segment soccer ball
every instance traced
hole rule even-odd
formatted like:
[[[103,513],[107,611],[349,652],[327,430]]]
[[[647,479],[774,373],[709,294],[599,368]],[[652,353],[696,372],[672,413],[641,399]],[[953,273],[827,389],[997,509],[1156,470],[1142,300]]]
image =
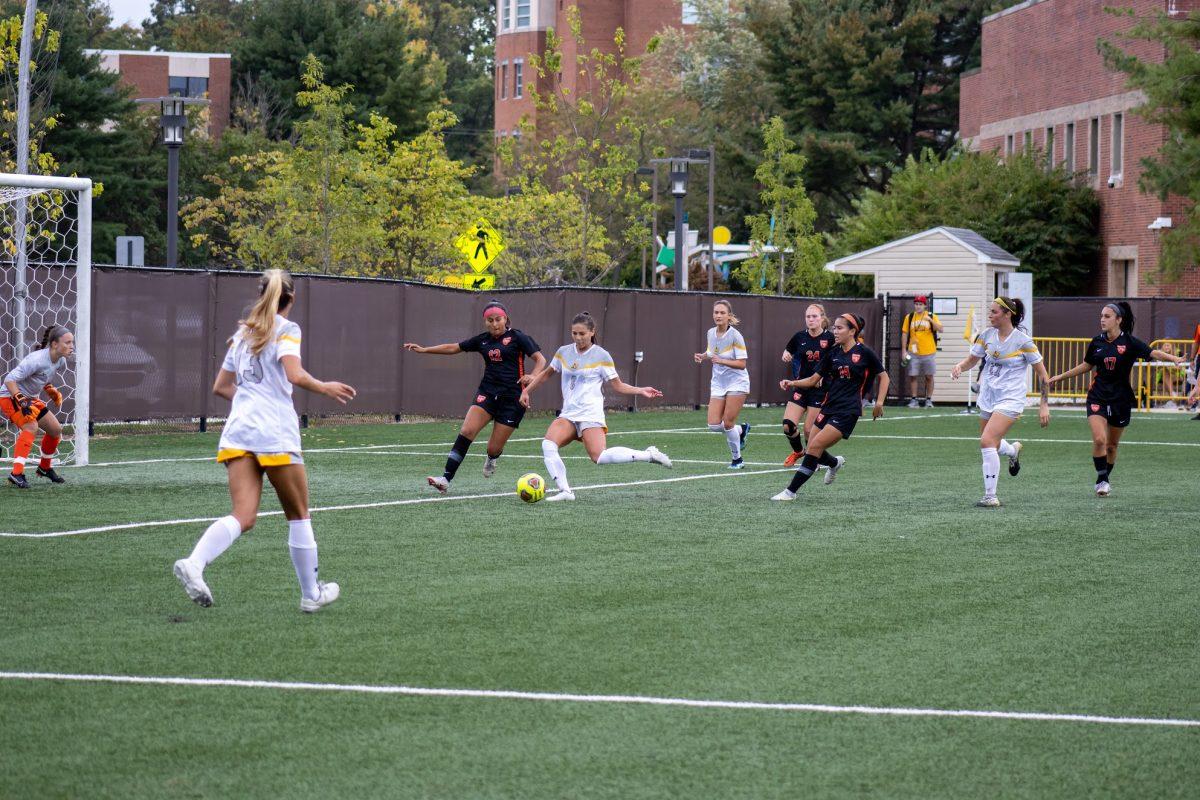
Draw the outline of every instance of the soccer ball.
[[[543,499],[545,495],[545,482],[543,478],[536,473],[528,473],[520,478],[517,483],[517,488],[516,492],[520,499],[527,503],[535,503]]]

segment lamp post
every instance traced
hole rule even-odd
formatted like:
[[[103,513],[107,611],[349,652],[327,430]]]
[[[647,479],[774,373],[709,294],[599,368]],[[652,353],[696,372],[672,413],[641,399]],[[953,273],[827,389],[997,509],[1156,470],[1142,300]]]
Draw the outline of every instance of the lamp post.
[[[687,286],[687,276],[685,272],[687,260],[685,256],[686,244],[684,240],[683,205],[687,193],[688,175],[688,159],[671,159],[670,176],[671,192],[675,199],[675,237],[674,268],[675,272],[674,281],[676,290],[685,290]]]
[[[178,231],[179,158],[184,139],[187,122],[185,110],[187,104],[208,104],[208,99],[171,95],[157,98],[139,98],[136,102],[140,104],[158,104],[160,108],[160,117],[161,139],[168,152],[167,237],[167,267],[177,267]]]
[[[713,292],[713,275],[715,264],[715,258],[713,237],[715,204],[714,200],[715,178],[715,145],[710,145],[709,150],[689,150],[689,161],[706,163],[708,167],[708,250],[707,287],[709,292]]]

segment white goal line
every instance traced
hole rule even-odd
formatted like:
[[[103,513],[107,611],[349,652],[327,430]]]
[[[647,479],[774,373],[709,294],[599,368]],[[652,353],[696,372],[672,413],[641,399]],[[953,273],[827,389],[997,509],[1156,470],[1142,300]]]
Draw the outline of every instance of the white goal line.
[[[782,702],[716,700],[636,695],[607,695],[476,689],[433,688],[397,685],[348,684],[218,678],[201,678],[1,671],[0,680],[21,681],[40,681],[213,688],[267,689],[271,690],[496,700],[514,700],[590,704],[637,705],[750,711],[797,712],[903,717],[975,718],[979,719],[1085,723],[1109,725],[1175,727],[1189,728],[1200,727],[1200,720],[1189,719],[985,710],[893,707]]]

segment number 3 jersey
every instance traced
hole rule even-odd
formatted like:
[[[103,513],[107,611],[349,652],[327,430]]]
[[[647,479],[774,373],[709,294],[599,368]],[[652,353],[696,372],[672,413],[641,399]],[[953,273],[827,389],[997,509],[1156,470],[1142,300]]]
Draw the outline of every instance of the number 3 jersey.
[[[285,356],[301,356],[301,328],[296,324],[277,314],[271,339],[259,354],[253,354],[245,338],[246,328],[240,328],[233,338],[221,368],[234,373],[237,386],[229,417],[223,429],[219,446],[220,450],[239,449],[258,454],[299,453],[301,449],[299,421],[292,402],[292,384],[288,381],[281,359]]]
[[[618,377],[612,356],[604,348],[594,344],[581,353],[573,343],[559,348],[550,363],[551,368],[561,373],[561,389],[563,397],[563,407],[559,416],[573,422],[595,422],[603,425],[606,421],[602,388],[604,383]]]

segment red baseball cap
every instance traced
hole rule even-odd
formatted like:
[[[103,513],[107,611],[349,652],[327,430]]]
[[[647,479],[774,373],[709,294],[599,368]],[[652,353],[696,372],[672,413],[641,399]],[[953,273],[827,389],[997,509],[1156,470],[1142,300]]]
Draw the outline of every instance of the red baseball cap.
[[[922,304],[927,304],[927,295],[919,295],[915,297],[914,302]]]

